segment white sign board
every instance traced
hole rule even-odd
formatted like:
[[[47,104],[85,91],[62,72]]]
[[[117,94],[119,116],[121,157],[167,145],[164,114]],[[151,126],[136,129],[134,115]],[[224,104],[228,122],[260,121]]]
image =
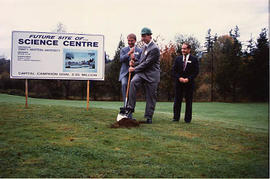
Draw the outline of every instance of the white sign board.
[[[81,34],[67,33],[54,33],[40,32],[18,31],[12,31],[12,51],[10,71],[10,77],[18,79],[56,79],[79,80],[104,80],[105,63],[104,44],[104,36],[102,35]]]

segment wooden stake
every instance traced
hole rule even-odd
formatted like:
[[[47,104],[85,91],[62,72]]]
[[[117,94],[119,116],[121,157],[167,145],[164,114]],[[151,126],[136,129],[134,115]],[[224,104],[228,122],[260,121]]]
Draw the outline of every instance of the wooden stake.
[[[87,110],[88,112],[89,104],[89,91],[90,81],[88,79],[87,84]]]
[[[25,108],[28,108],[28,81],[26,78],[25,83]]]

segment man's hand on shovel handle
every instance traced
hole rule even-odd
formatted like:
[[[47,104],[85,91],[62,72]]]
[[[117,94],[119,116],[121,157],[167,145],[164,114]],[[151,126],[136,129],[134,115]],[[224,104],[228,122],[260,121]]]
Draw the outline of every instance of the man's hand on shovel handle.
[[[134,72],[135,70],[135,68],[133,67],[129,67],[129,72]]]
[[[134,60],[130,60],[129,65],[130,67],[134,67],[135,63],[135,61]]]

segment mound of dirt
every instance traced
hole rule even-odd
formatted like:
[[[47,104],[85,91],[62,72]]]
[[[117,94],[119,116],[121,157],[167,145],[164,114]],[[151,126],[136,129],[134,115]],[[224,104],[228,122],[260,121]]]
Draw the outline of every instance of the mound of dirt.
[[[140,124],[141,123],[135,120],[132,120],[128,118],[124,118],[120,120],[121,121],[116,122],[110,126],[112,127],[110,128],[128,128],[135,127],[139,127]]]

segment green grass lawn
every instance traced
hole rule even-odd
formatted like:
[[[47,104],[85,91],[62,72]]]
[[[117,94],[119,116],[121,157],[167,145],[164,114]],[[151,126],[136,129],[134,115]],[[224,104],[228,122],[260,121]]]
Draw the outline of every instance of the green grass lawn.
[[[269,155],[268,126],[268,103],[194,103],[192,124],[185,124],[182,118],[180,123],[171,123],[173,103],[158,101],[152,125],[143,124],[139,128],[123,129],[113,129],[109,126],[114,123],[122,102],[106,102],[90,101],[90,110],[86,112],[86,101],[50,100],[29,98],[29,108],[24,108],[24,97],[0,94],[0,177],[252,177],[268,177],[269,173],[268,159]],[[145,102],[138,102],[134,116],[139,120],[143,120]]]

